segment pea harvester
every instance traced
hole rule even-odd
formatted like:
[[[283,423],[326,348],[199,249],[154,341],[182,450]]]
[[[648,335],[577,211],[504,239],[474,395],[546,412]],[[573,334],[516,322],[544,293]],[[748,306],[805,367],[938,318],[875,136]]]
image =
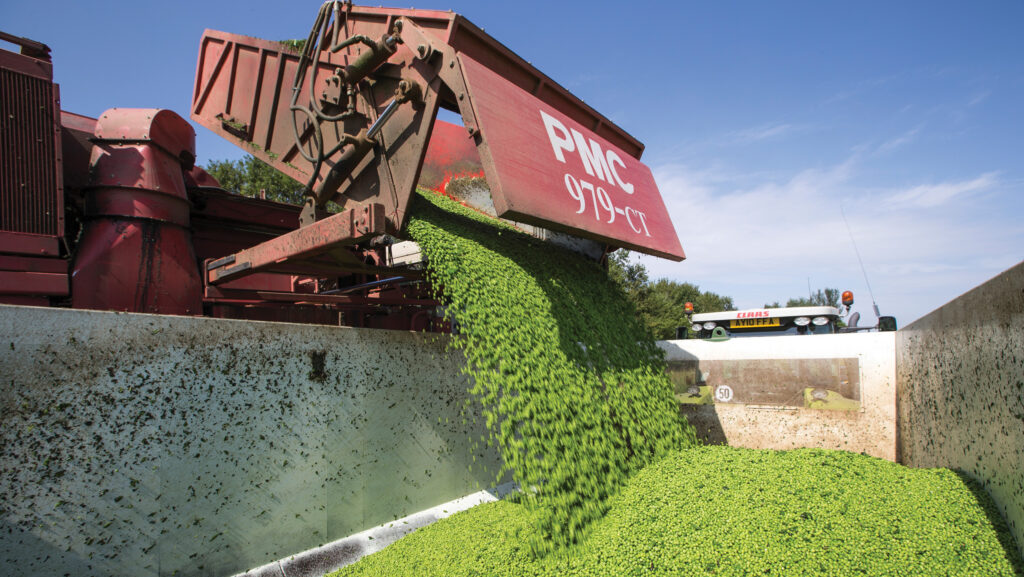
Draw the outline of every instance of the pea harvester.
[[[111,108],[95,119],[61,110],[47,46],[3,32],[0,39],[20,46],[20,54],[0,49],[0,303],[423,330],[441,326],[420,267],[394,250],[407,218],[414,189],[427,172],[476,166],[483,170],[496,216],[593,242],[605,252],[618,246],[679,261],[685,256],[649,168],[639,161],[644,145],[467,20],[451,12],[361,7],[335,0],[322,5],[306,42],[283,43],[209,30],[201,37],[190,117],[298,182],[306,199],[300,207],[230,194],[195,163],[195,133],[189,122],[170,110]],[[461,115],[462,127],[436,119],[440,107]]]

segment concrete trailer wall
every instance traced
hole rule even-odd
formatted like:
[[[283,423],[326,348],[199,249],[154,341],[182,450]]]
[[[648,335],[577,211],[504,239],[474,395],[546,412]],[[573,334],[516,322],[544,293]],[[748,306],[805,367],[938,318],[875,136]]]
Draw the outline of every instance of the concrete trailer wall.
[[[477,462],[470,475],[468,438],[483,432],[461,422],[465,382],[459,374],[460,361],[429,336],[397,332],[302,325],[0,306],[0,415],[0,575],[231,575],[472,492],[494,480]],[[493,467],[497,456],[490,454],[479,458]]]
[[[894,333],[861,333],[857,334],[739,338],[721,342],[701,340],[677,340],[660,342],[669,364],[669,373],[675,384],[682,411],[696,428],[699,437],[709,442],[749,448],[782,449],[817,447],[861,452],[890,460],[896,460],[896,414]]]
[[[1021,263],[897,332],[899,440],[901,462],[914,467],[947,467],[963,471],[982,482],[999,507],[1024,554],[1024,263]]]

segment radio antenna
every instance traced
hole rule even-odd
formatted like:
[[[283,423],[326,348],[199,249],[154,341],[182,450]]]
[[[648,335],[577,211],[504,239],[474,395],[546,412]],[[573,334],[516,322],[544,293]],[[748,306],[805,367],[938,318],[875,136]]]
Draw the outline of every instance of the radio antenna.
[[[867,274],[850,226],[846,217],[842,201],[840,204],[841,213],[857,257],[871,298],[874,312],[877,318],[881,317],[879,308],[875,300]]]

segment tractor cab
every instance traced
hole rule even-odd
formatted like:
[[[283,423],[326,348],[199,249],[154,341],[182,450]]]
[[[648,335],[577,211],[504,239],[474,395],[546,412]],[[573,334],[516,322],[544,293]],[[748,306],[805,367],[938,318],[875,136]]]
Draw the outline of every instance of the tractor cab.
[[[676,339],[690,338],[720,340],[738,337],[748,337],[794,335],[816,335],[872,331],[889,332],[898,330],[896,320],[893,316],[881,316],[876,305],[874,309],[879,322],[873,326],[859,326],[860,314],[856,312],[850,314],[850,309],[854,303],[853,292],[844,290],[841,297],[842,307],[821,306],[780,307],[694,314],[693,303],[685,302],[685,313],[691,324],[688,332],[685,326],[677,328]]]
[[[841,309],[829,306],[811,306],[807,307],[794,307],[712,312],[692,315],[690,338],[779,336],[777,335],[811,335],[832,334],[837,333],[841,318]]]

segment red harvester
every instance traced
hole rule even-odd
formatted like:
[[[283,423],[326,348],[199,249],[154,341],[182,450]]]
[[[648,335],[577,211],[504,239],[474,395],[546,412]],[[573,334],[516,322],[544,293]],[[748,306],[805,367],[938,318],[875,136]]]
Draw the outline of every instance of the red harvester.
[[[437,180],[444,172],[482,166],[497,216],[600,243],[605,252],[618,246],[680,261],[685,256],[649,169],[639,161],[642,144],[461,16],[450,12],[361,7],[338,1],[325,2],[306,41],[299,46],[208,30],[201,39],[190,117],[305,186],[302,207],[228,194],[195,163],[195,135],[189,122],[170,110],[110,108],[96,120],[61,110],[47,46],[0,32],[0,38],[21,46],[21,54],[0,50],[0,303],[318,323],[414,330],[443,330],[416,260],[396,251],[414,189],[422,178]],[[435,120],[440,107],[462,115],[462,128]]]

